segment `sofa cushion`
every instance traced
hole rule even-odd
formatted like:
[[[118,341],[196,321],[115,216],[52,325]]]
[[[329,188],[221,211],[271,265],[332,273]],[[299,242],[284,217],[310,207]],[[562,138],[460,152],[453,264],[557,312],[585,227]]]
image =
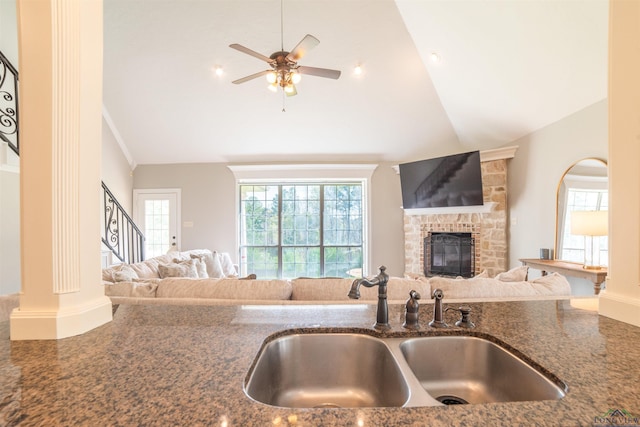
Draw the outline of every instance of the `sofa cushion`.
[[[556,295],[571,295],[571,287],[566,277],[558,273],[552,273],[535,279],[530,282],[542,290],[545,289],[551,294]]]
[[[169,255],[161,255],[138,263],[130,264],[130,267],[137,273],[138,277],[142,279],[153,278],[160,278],[158,266],[162,263],[171,263],[173,258]]]
[[[161,278],[175,277],[186,278],[198,278],[198,274],[195,263],[198,260],[191,259],[177,263],[159,264],[158,268],[159,272]]]
[[[127,264],[121,264],[112,268],[112,282],[116,282],[131,281],[135,280],[139,278],[136,272]]]
[[[159,279],[156,280],[152,279],[138,282],[131,281],[127,282],[119,282],[111,284],[105,284],[105,296],[131,297],[155,298]]]
[[[539,282],[533,281],[506,282],[492,278],[453,279],[440,277],[434,277],[430,279],[431,290],[440,289],[443,291],[445,299],[496,298],[521,297],[525,297],[545,295],[570,295],[570,286],[565,277],[557,274],[552,277],[548,276]]]
[[[291,300],[314,301],[332,301],[349,300],[348,295],[351,285],[354,279],[352,278],[297,278],[291,280],[292,288]],[[377,292],[373,293],[368,289],[361,289],[361,300],[371,300],[377,298]]]
[[[414,290],[420,294],[421,298],[430,299],[431,286],[427,278],[423,277],[419,277],[415,279],[409,279],[397,277],[390,277],[387,286],[387,294],[388,300],[401,300],[406,301],[409,297],[409,291]],[[377,286],[376,289],[376,296],[377,298]],[[364,286],[361,286],[361,291]]]
[[[157,298],[205,298],[239,300],[288,300],[291,296],[291,283],[286,280],[245,280],[232,278],[216,279],[198,279],[186,280],[179,278],[166,278],[160,282],[156,294]]]
[[[528,266],[520,266],[511,269],[505,272],[499,273],[495,278],[504,282],[519,282],[526,281],[527,277],[528,270]]]
[[[352,278],[297,278],[292,280],[292,300],[329,301],[349,301],[348,294],[354,279]],[[430,287],[429,282],[425,279],[407,279],[395,277],[391,277],[388,282],[387,287],[387,296],[388,300],[404,300],[408,299],[410,290],[415,290],[423,296],[430,294]],[[378,287],[376,286],[370,288],[363,285],[359,288],[362,301],[376,301],[378,296]]]

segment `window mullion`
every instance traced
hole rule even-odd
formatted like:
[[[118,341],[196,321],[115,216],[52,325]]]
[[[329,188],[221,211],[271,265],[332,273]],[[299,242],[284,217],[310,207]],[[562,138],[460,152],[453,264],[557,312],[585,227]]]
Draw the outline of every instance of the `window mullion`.
[[[278,185],[278,277],[283,277],[283,250],[282,227],[283,200],[282,192],[283,190],[283,185]]]
[[[326,275],[325,274],[324,245],[324,208],[325,210],[324,203],[324,184],[320,184],[320,193],[319,195],[320,199],[320,203],[319,216],[320,214],[319,225],[320,228],[319,233],[320,258],[320,271],[322,276]]]

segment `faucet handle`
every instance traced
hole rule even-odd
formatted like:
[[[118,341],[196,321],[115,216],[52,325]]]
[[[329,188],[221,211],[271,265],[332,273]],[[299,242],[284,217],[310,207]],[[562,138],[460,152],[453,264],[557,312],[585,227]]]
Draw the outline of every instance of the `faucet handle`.
[[[408,329],[418,329],[419,327],[418,319],[419,313],[419,305],[418,301],[420,298],[420,294],[414,290],[409,291],[409,297],[406,302],[405,309],[405,320],[402,326]]]

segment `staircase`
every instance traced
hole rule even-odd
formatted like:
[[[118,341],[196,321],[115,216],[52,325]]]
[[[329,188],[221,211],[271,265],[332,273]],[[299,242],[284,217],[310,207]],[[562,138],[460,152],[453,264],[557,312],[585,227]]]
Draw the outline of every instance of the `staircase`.
[[[18,112],[18,72],[4,55],[0,51],[0,140],[6,142],[11,149],[19,156]]]
[[[122,263],[135,263],[145,260],[145,238],[143,234],[113,195],[103,181],[102,183],[103,195],[102,199],[104,216],[102,234],[102,241]]]
[[[102,182],[103,195],[102,200],[104,214],[101,240],[117,259],[125,263],[135,263],[145,259],[144,247],[145,237],[116,199],[106,185]],[[18,101],[18,71],[0,51],[0,140],[5,143],[19,156]]]

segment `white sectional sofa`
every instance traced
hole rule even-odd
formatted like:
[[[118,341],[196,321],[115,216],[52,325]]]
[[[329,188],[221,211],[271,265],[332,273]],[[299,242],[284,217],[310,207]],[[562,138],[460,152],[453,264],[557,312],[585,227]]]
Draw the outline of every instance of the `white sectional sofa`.
[[[106,294],[114,304],[261,304],[314,304],[371,303],[377,300],[378,288],[360,287],[361,296],[360,300],[352,300],[347,297],[353,278],[299,278],[288,280],[270,280],[251,277],[239,278],[235,268],[225,256],[208,250],[195,250],[164,255],[135,264],[114,266],[103,270],[102,276]],[[405,303],[411,290],[415,290],[428,300],[433,290],[441,288],[448,300],[477,300],[532,299],[570,296],[570,286],[565,277],[555,273],[530,281],[526,280],[527,267],[519,267],[490,278],[484,273],[470,279],[434,277],[430,278],[420,277],[390,277],[387,287],[388,303]]]

